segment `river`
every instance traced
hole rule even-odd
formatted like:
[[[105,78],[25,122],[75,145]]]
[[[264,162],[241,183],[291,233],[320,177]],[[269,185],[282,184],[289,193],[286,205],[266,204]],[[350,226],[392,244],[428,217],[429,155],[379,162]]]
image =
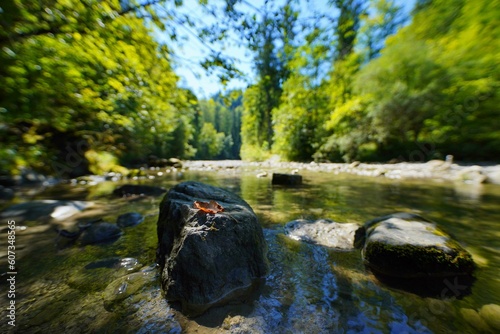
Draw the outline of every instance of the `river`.
[[[170,307],[163,298],[154,265],[157,242],[156,223],[161,197],[117,198],[111,194],[114,188],[123,183],[107,181],[96,184],[59,184],[34,195],[31,199],[65,199],[93,201],[96,205],[64,223],[66,227],[80,220],[99,218],[114,223],[119,214],[135,211],[147,216],[143,223],[126,229],[123,236],[112,244],[83,246],[73,245],[66,247],[51,226],[34,221],[25,223],[17,235],[16,328],[10,328],[3,316],[0,330],[13,330],[25,333],[64,332],[68,333],[105,332],[268,333],[445,333],[489,331],[474,313],[487,304],[500,304],[500,186],[487,184],[467,184],[442,180],[402,180],[301,170],[304,181],[301,187],[272,186],[270,176],[257,178],[262,169],[238,167],[199,171],[193,170],[151,172],[156,178],[126,182],[156,185],[168,188],[182,181],[194,180],[225,188],[238,194],[251,205],[261,222],[269,248],[270,273],[260,289],[244,303],[211,310],[202,318],[188,319]],[[389,287],[378,281],[363,264],[360,251],[340,251],[289,239],[283,232],[284,223],[299,218],[328,218],[338,222],[361,224],[376,217],[400,211],[419,214],[435,222],[464,245],[478,265],[471,293],[463,296],[459,287],[445,299],[421,297],[411,293]],[[99,265],[101,260],[111,261],[131,257],[132,265],[111,268]],[[140,274],[130,278],[128,293],[120,297],[120,281],[132,273]],[[8,237],[4,228],[1,234],[3,246]],[[7,276],[3,274],[1,282],[4,291]],[[6,293],[2,293],[2,306],[6,300]],[[2,272],[6,261],[1,258]]]

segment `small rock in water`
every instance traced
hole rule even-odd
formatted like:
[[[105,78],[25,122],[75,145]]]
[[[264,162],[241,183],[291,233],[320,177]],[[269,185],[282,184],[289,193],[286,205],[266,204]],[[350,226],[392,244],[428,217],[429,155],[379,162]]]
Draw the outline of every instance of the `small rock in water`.
[[[285,234],[294,240],[303,241],[311,243],[344,250],[350,250],[354,249],[354,244],[355,232],[359,229],[359,225],[352,223],[338,223],[328,219],[321,219],[313,222],[313,221],[303,219],[299,219],[290,222],[285,225]]]
[[[131,213],[126,213],[119,216],[116,223],[120,228],[129,227],[137,225],[143,222],[144,220],[144,216],[136,212],[129,212]]]
[[[120,228],[116,225],[104,222],[100,223],[93,224],[83,232],[79,240],[82,245],[87,245],[100,243],[107,242],[113,242],[117,240],[123,233]]]
[[[401,277],[422,277],[432,276],[447,277],[445,276],[471,274],[475,267],[474,263],[470,254],[434,224],[417,215],[401,213],[378,218],[366,223],[364,227],[366,234],[366,240],[364,244],[363,253],[364,258],[373,270],[385,275]]]
[[[93,205],[93,202],[77,201],[40,200],[27,202],[10,206],[0,214],[0,217],[5,218],[14,219],[19,222],[28,220],[29,221],[48,221],[52,219],[58,221],[65,219]]]
[[[415,214],[397,213],[388,216],[380,217],[366,223],[356,234],[356,245],[363,248],[362,254],[366,264],[379,280],[391,286],[415,293],[422,296],[431,296],[441,298],[450,298],[452,293],[454,298],[462,298],[470,294],[472,285],[474,281],[473,273],[476,266],[470,254],[448,235],[437,227],[437,225]],[[460,284],[460,290],[452,292],[445,285],[451,281],[456,285]]]
[[[481,317],[476,310],[467,308],[461,308],[460,312],[463,318],[473,327],[477,330],[481,332],[490,332],[490,329],[485,320],[481,318]]]
[[[483,305],[479,311],[479,314],[486,322],[490,327],[496,330],[500,330],[500,305],[493,304],[489,304],[487,305]]]
[[[302,184],[302,176],[297,174],[287,174],[273,173],[272,176],[272,184],[277,185],[298,185]]]

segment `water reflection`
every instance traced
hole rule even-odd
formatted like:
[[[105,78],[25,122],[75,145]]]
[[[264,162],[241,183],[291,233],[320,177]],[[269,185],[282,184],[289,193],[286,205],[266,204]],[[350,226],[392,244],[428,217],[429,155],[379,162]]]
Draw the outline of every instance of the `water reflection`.
[[[483,184],[469,184],[461,182],[455,182],[454,185],[455,194],[459,200],[465,203],[469,203],[475,205],[480,204],[483,191]]]
[[[89,331],[118,331],[125,328],[135,332],[143,328],[180,331],[180,323],[185,332],[255,332],[259,333],[405,332],[412,333],[477,331],[463,318],[461,308],[477,310],[486,304],[500,304],[500,281],[497,276],[500,265],[500,187],[489,185],[465,186],[442,182],[389,180],[384,178],[369,178],[323,173],[304,172],[304,185],[296,188],[272,187],[270,177],[257,178],[254,171],[224,171],[198,172],[185,171],[183,175],[166,174],[153,180],[139,182],[170,188],[181,180],[195,180],[226,188],[238,194],[250,204],[262,223],[269,246],[270,273],[259,297],[246,305],[230,306],[219,324],[215,328],[203,325],[174,313],[163,299],[158,282],[152,284],[121,302],[110,312],[104,308],[102,293],[113,281],[130,273],[127,268],[102,265],[117,259],[132,258],[137,262],[132,271],[154,264],[157,240],[156,225],[160,197],[119,198],[110,195],[117,183],[105,182],[95,185],[60,185],[38,195],[38,199],[94,200],[97,207],[92,211],[65,221],[65,227],[87,219],[100,218],[113,223],[120,214],[135,211],[147,217],[143,223],[127,229],[119,240],[110,245],[75,246],[59,250],[55,247],[56,231],[44,229],[37,233],[20,233],[16,241],[22,249],[19,258],[18,305],[19,331],[68,331],[82,329]],[[417,213],[437,222],[481,260],[471,294],[461,299],[455,298],[444,300],[425,298],[384,285],[365,269],[359,251],[339,252],[319,246],[294,241],[284,235],[282,227],[289,221],[301,218],[313,219],[326,218],[341,222],[362,223],[370,219],[399,211]]]

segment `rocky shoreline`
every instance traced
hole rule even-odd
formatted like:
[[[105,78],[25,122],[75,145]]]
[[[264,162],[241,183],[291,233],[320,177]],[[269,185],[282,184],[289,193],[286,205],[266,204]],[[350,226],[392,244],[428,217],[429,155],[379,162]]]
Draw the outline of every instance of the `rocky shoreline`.
[[[487,183],[500,185],[500,165],[490,164],[473,165],[471,164],[460,164],[439,160],[434,160],[424,163],[410,163],[404,162],[392,164],[366,163],[354,162],[349,164],[345,163],[318,163],[282,162],[270,160],[262,162],[249,162],[238,160],[219,160],[217,161],[187,161],[183,162],[183,168],[202,171],[232,169],[255,169],[287,171],[293,173],[299,173],[303,171],[320,172],[324,172],[338,174],[345,173],[362,176],[379,177],[385,177],[391,179],[432,179],[453,181],[457,181],[472,184],[476,184]]]
[[[456,182],[466,184],[478,185],[483,183],[500,185],[500,164],[488,163],[469,164],[438,160],[434,160],[424,163],[410,163],[406,162],[394,163],[362,163],[358,161],[351,163],[282,162],[276,159],[271,159],[263,162],[251,162],[239,160],[194,160],[178,161],[175,166],[159,167],[143,167],[130,170],[128,175],[110,172],[103,175],[88,175],[69,180],[63,180],[57,179],[32,172],[28,172],[29,177],[18,177],[14,178],[0,177],[0,202],[7,202],[13,199],[16,191],[23,187],[28,188],[30,193],[34,194],[44,189],[48,186],[52,186],[62,182],[69,182],[73,184],[95,184],[105,181],[118,181],[124,178],[134,180],[149,178],[150,179],[171,173],[181,173],[186,170],[197,171],[223,171],[227,170],[246,171],[255,171],[256,177],[265,177],[272,173],[300,174],[304,172],[314,172],[340,174],[347,174],[371,177],[384,177],[389,179],[402,180],[421,179]]]

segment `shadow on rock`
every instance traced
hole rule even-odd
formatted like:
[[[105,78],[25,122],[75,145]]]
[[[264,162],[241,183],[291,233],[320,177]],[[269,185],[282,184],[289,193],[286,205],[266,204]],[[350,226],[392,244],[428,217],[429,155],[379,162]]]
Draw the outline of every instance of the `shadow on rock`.
[[[225,319],[229,316],[238,316],[249,317],[255,309],[255,302],[258,301],[263,291],[265,284],[265,279],[261,279],[254,282],[251,287],[239,296],[235,296],[226,304],[209,308],[204,314],[188,318],[190,321],[194,321],[198,325],[210,328],[218,328],[223,326]],[[183,313],[182,306],[180,302],[169,303],[173,309],[180,313]],[[187,319],[186,315],[184,313],[183,316]]]
[[[379,282],[391,288],[413,293],[421,297],[428,297],[446,300],[447,299],[461,299],[471,294],[473,284],[476,279],[471,275],[461,275],[445,277],[407,278],[403,278],[393,277],[374,272],[372,271]]]

